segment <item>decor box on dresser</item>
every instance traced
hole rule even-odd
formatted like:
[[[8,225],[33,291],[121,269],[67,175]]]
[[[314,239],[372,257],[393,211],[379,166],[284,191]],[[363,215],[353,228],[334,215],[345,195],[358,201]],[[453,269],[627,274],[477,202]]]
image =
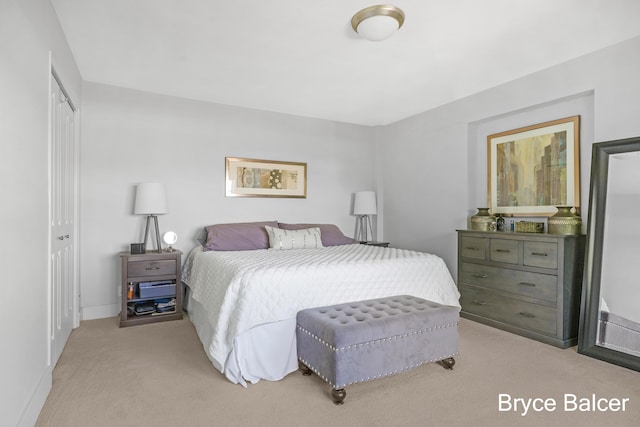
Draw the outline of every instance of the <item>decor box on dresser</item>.
[[[458,285],[461,295],[460,302],[462,307],[461,316],[476,321],[563,348],[575,345],[577,341],[585,242],[585,235],[561,235],[530,233],[489,232],[458,230]]]
[[[121,264],[122,303],[120,318],[120,327],[163,321],[182,319],[182,285],[180,277],[182,252],[178,250],[170,252],[148,252],[144,254],[132,254],[128,252],[120,252]]]

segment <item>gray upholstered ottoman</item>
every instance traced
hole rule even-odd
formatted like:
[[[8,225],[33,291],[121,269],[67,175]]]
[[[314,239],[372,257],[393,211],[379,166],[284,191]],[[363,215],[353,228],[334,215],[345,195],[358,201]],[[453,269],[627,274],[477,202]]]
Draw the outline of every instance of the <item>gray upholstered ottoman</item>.
[[[458,331],[459,311],[457,307],[446,306],[411,296],[396,296],[303,310],[297,313],[297,352],[303,374],[308,375],[313,371],[331,385],[333,402],[340,405],[346,396],[345,385],[367,381],[398,373],[426,363],[439,361],[446,369],[452,369],[455,362],[453,356],[458,354]]]

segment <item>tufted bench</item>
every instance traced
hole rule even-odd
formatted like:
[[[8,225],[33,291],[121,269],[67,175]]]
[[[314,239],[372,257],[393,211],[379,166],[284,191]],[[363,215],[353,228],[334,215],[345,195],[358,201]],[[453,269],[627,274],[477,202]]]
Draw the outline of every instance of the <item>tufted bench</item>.
[[[308,375],[314,372],[331,385],[333,403],[342,404],[346,394],[345,387],[350,384],[367,381],[398,373],[431,362],[440,362],[446,369],[452,369],[455,362],[453,356],[458,354],[458,331],[459,311],[457,307],[446,306],[411,296],[390,297],[308,309],[298,312],[296,332],[298,357],[303,374]]]

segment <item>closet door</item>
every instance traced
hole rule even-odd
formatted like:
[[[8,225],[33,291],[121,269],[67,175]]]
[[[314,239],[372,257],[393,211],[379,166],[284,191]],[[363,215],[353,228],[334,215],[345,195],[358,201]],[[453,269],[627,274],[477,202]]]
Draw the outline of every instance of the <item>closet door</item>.
[[[49,293],[50,309],[50,365],[55,366],[73,328],[78,323],[78,312],[77,261],[78,256],[77,245],[77,195],[78,191],[77,174],[76,113],[54,76],[51,77],[50,112],[51,133],[50,140],[50,224],[51,240]]]

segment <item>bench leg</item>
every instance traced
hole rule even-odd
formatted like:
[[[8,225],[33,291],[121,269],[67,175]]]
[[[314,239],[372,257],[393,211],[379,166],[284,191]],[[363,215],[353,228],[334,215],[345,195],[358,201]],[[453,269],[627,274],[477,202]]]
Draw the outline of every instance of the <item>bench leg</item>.
[[[344,388],[340,389],[332,389],[331,394],[332,399],[335,405],[342,405],[346,396],[346,392]]]
[[[439,362],[444,368],[448,370],[452,370],[455,364],[455,359],[453,358],[449,358],[439,361]]]
[[[304,376],[310,376],[312,373],[311,369],[310,369],[300,361],[298,361],[299,368]]]

